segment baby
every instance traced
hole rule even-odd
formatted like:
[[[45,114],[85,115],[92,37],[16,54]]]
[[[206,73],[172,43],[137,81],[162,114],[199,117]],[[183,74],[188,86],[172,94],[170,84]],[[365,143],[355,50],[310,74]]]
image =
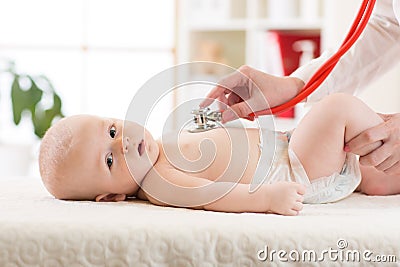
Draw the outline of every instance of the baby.
[[[373,168],[359,165],[356,155],[347,153],[343,149],[345,143],[363,131],[382,122],[381,118],[361,101],[353,96],[342,94],[335,94],[325,98],[314,106],[293,131],[286,133],[267,131],[262,132],[274,141],[276,149],[273,159],[267,162],[258,162],[263,151],[271,151],[274,147],[264,143],[260,150],[260,135],[258,129],[220,128],[200,133],[180,132],[178,140],[171,135],[155,141],[148,131],[136,123],[85,115],[72,116],[61,120],[48,130],[42,141],[39,158],[40,171],[43,182],[50,193],[59,199],[109,201],[124,201],[128,196],[150,201],[154,204],[228,212],[268,212],[286,215],[297,215],[302,209],[303,203],[324,203],[336,201],[346,197],[356,190],[369,194],[394,194],[400,192],[400,185],[398,177],[387,175]],[[257,168],[264,167],[266,179],[253,192],[249,188]],[[236,140],[244,134],[247,139],[243,143],[235,144],[230,140]]]

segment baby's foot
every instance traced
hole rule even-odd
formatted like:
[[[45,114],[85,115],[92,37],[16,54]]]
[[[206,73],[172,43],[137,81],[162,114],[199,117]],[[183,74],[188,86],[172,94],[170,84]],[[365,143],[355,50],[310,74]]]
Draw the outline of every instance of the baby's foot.
[[[285,215],[298,215],[299,211],[301,211],[303,207],[303,196],[305,193],[306,188],[302,185],[294,182],[279,182],[270,184],[270,190],[268,194],[269,198],[269,207],[271,212],[280,214]]]

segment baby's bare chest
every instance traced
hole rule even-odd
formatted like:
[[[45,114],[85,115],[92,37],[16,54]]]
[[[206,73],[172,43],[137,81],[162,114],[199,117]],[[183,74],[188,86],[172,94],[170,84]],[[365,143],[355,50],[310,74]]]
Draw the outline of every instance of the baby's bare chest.
[[[234,129],[229,131],[222,129],[218,129],[202,133],[182,133],[179,135],[173,135],[165,136],[162,140],[162,150],[160,156],[160,161],[164,164],[170,165],[174,168],[192,175],[213,180],[217,179],[226,180],[239,175],[249,177],[251,180],[252,173],[256,167],[259,156],[259,149],[258,145],[259,141],[258,133],[254,131],[248,131],[241,129]]]

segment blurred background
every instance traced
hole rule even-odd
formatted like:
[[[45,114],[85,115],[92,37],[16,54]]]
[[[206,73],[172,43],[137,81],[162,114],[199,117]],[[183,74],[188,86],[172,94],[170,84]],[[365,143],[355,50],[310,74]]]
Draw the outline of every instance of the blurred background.
[[[21,122],[16,127],[13,103],[24,103],[33,110],[32,105],[44,107],[42,111],[55,104],[53,88],[62,103],[61,113],[66,116],[82,113],[86,113],[109,117],[124,118],[129,104],[136,91],[150,78],[160,72],[177,64],[194,61],[210,61],[222,63],[236,68],[244,64],[278,75],[287,75],[328,48],[338,48],[351,23],[362,0],[199,0],[71,0],[67,1],[37,0],[0,0],[0,139],[1,175],[37,175],[37,153],[40,141],[40,135],[35,134],[35,121],[27,110],[21,112]],[[371,107],[380,112],[392,113],[400,111],[400,69],[396,68],[372,85],[361,96]],[[155,126],[163,123],[166,114],[183,99],[190,97],[191,92],[187,90],[182,93],[169,94],[156,114],[150,130],[156,137],[160,135],[160,128]],[[284,129],[293,127],[305,112],[304,107],[299,107],[277,118],[278,128]],[[206,67],[193,70],[193,77],[215,76],[217,80],[221,74],[215,69]],[[38,103],[31,104],[34,94],[33,84],[43,91],[42,98]],[[51,82],[51,87],[37,80],[43,76]],[[27,81],[22,79],[15,83],[17,77],[33,78]]]

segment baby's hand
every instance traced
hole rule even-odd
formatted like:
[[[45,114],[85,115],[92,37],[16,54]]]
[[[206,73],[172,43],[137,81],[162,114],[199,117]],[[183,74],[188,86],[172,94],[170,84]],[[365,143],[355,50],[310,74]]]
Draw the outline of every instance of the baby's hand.
[[[269,185],[270,189],[268,193],[269,205],[269,210],[274,213],[285,215],[298,215],[303,207],[303,201],[306,188],[302,185],[294,182],[278,182]]]

